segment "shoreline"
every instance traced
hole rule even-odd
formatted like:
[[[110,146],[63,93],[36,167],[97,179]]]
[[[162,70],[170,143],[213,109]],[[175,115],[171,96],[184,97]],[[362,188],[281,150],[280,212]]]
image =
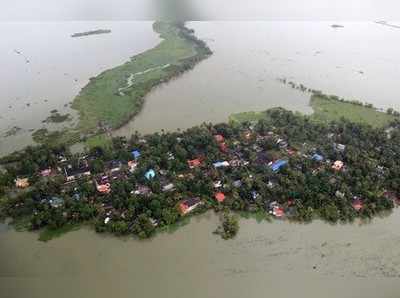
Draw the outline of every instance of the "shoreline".
[[[209,57],[212,53],[206,43],[194,36],[194,31],[187,28],[182,23],[173,23],[157,22],[153,24],[154,31],[159,34],[162,40],[157,46],[133,57],[123,64],[107,70],[90,79],[89,83],[84,87],[72,102],[71,108],[78,112],[79,117],[78,124],[74,128],[51,132],[39,132],[35,140],[39,143],[50,143],[54,144],[67,143],[73,144],[83,139],[112,131],[123,126],[134,118],[142,109],[146,95],[156,87],[171,80],[192,69],[196,64]],[[130,85],[128,81],[132,74],[144,72]],[[154,68],[154,71],[145,73],[145,69]],[[118,91],[122,88],[124,89],[123,95]],[[169,67],[160,67],[165,65]]]
[[[296,222],[309,222],[316,219],[322,219],[329,222],[352,222],[355,218],[369,219],[381,215],[397,206],[400,201],[399,192],[385,173],[395,171],[386,162],[384,157],[375,153],[376,146],[368,145],[371,140],[363,137],[365,132],[378,142],[395,149],[399,120],[393,121],[384,135],[383,128],[377,128],[361,123],[350,122],[344,119],[334,122],[320,120],[290,112],[280,108],[265,111],[255,124],[247,119],[229,124],[206,124],[183,131],[142,136],[134,134],[131,139],[114,138],[109,148],[94,147],[91,151],[86,153],[85,163],[94,173],[71,179],[61,170],[53,170],[51,178],[44,178],[17,161],[30,159],[33,164],[37,163],[35,155],[51,156],[67,149],[42,146],[15,157],[15,174],[8,173],[2,180],[8,190],[2,204],[4,216],[22,220],[21,225],[34,230],[44,228],[42,239],[47,240],[60,233],[59,228],[68,229],[89,221],[97,232],[106,232],[118,235],[132,234],[141,239],[151,237],[158,231],[180,223],[188,217],[213,209],[220,214],[225,214],[218,232],[224,238],[233,238],[238,229],[237,219],[228,214],[251,215],[260,219],[281,218]],[[62,154],[69,160],[66,164],[51,158],[41,166],[51,169],[63,169],[69,164],[76,164],[76,158],[66,151]],[[28,183],[26,192],[11,186],[14,178],[28,177]],[[126,217],[131,203],[141,210],[131,219]],[[368,167],[367,176],[363,178],[356,174],[364,167]],[[371,164],[360,163],[358,155],[369,159]],[[52,223],[54,215],[62,226],[55,228]],[[138,150],[133,160],[129,152],[134,149]],[[30,203],[20,211],[21,205],[28,199]],[[38,197],[36,193],[39,186],[44,188]],[[366,184],[373,177],[375,185]],[[393,135],[395,139],[387,138],[386,134]],[[299,175],[304,183],[298,184]],[[338,133],[338,124],[343,131]],[[363,185],[354,184],[354,179]],[[313,201],[321,196],[318,202]]]

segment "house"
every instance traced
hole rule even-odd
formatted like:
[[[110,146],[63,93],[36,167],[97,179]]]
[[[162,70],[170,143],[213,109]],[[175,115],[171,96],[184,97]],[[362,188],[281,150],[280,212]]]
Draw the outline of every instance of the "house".
[[[282,139],[278,139],[276,143],[279,147],[281,149],[286,149],[288,147],[288,143],[284,140]]]
[[[131,153],[135,160],[136,160],[140,157],[141,153],[139,150],[135,150],[131,151]]]
[[[68,166],[64,168],[64,172],[66,179],[67,183],[68,182],[79,179],[86,176],[90,176],[92,174],[91,173],[88,165],[86,161],[83,166],[76,168],[75,169],[72,165],[68,165]]]
[[[223,186],[222,181],[219,180],[219,181],[214,182],[213,184],[214,188],[221,188]]]
[[[282,208],[278,202],[274,201],[269,204],[269,209],[270,209],[269,213],[273,215],[278,218],[279,218],[283,217],[285,213],[284,214],[284,209]]]
[[[199,159],[195,159],[191,160],[188,160],[187,162],[189,166],[189,168],[191,168],[192,169],[201,165],[201,160]]]
[[[196,197],[194,198],[186,199],[179,204],[179,210],[183,216],[191,212],[200,205],[202,204],[200,198]]]
[[[233,186],[236,188],[238,188],[242,186],[242,181],[241,180],[237,180],[233,182]]]
[[[218,134],[219,135],[214,135],[214,140],[215,138],[216,142],[221,143],[223,143],[225,139],[224,138],[222,135]]]
[[[40,172],[40,174],[42,177],[46,177],[50,176],[52,171],[51,168],[47,168],[49,169],[45,169]]]
[[[122,162],[117,160],[112,160],[114,161],[110,161],[107,165],[107,169],[111,172],[113,172],[120,171],[122,168]]]
[[[136,190],[132,191],[131,190],[131,194],[140,195],[150,195],[152,193],[150,188],[146,186],[142,185],[139,185]]]
[[[168,192],[176,190],[175,189],[175,187],[173,183],[168,183],[170,184],[167,184],[162,187],[162,191],[164,192]]]
[[[128,161],[128,166],[130,174],[131,173],[135,172],[136,168],[137,170],[138,163],[135,161]]]
[[[151,179],[155,178],[156,174],[154,170],[153,169],[149,169],[145,174],[146,175],[144,175],[147,180],[151,180]]]
[[[170,160],[175,160],[175,157],[173,153],[172,152],[168,152],[167,155],[167,159]]]
[[[220,203],[222,203],[225,199],[225,194],[221,192],[217,192],[215,195],[215,199]]]
[[[337,162],[336,160],[332,166],[332,170],[333,169],[336,171],[341,171],[343,169],[344,165],[344,163],[343,162],[338,160]]]
[[[16,179],[15,180],[15,184],[17,188],[26,188],[30,186],[29,181],[29,179],[27,178],[18,178]]]
[[[271,168],[273,172],[277,172],[282,168],[288,164],[288,161],[284,160],[278,160],[276,161],[270,165],[270,169]]]
[[[217,162],[213,163],[213,166],[216,168],[227,167],[231,166],[230,165],[228,161],[219,161],[221,162]]]
[[[344,199],[343,198],[345,197],[345,193],[342,192],[338,190],[335,192],[335,196],[338,198]]]
[[[222,143],[220,143],[219,146],[221,152],[226,153],[228,152],[228,147],[226,143],[224,142]]]
[[[334,150],[340,152],[344,152],[346,148],[346,145],[334,143],[333,148],[334,146]]]
[[[251,192],[251,196],[253,200],[255,200],[260,196],[258,192],[254,190],[252,191]]]
[[[363,207],[363,203],[361,198],[355,196],[354,198],[353,196],[352,206],[356,211],[360,211]]]
[[[97,191],[103,194],[107,194],[111,192],[111,185],[109,181],[109,179],[107,175],[102,175],[104,176],[99,176],[98,178],[94,180],[96,187]]]
[[[314,154],[312,157],[312,160],[318,162],[322,162],[324,160],[323,156],[318,154]]]
[[[55,197],[51,197],[49,200],[49,204],[54,208],[58,208],[63,206],[64,202],[64,199],[63,198]]]

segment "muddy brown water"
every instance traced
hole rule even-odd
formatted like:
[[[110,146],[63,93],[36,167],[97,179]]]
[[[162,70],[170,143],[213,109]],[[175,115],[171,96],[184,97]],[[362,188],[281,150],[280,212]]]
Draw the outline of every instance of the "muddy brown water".
[[[253,220],[241,220],[241,229],[237,239],[224,242],[212,233],[218,224],[217,218],[211,214],[192,219],[190,224],[171,234],[162,234],[149,241],[123,240],[96,234],[83,228],[47,243],[40,243],[34,233],[18,233],[0,224],[0,297],[174,297],[375,297],[399,297],[400,254],[399,211],[388,217],[374,220],[372,224],[333,226],[317,221],[308,225],[298,225],[285,222],[257,223]],[[178,79],[156,89],[148,96],[142,113],[115,134],[128,135],[136,130],[146,133],[164,129],[186,128],[204,121],[225,121],[230,113],[281,106],[306,113],[310,112],[307,95],[281,85],[275,78],[285,77],[313,88],[351,98],[361,98],[383,108],[391,106],[400,109],[396,88],[400,70],[398,32],[372,23],[341,23],[346,27],[336,30],[330,27],[331,23],[315,22],[206,22],[189,24],[210,44],[215,54]],[[74,22],[60,25],[0,24],[1,36],[8,42],[0,44],[2,51],[0,74],[8,87],[0,89],[1,133],[16,125],[26,130],[41,127],[41,121],[56,107],[61,113],[70,111],[65,105],[75,96],[90,77],[127,59],[132,55],[155,45],[159,41],[151,29],[151,23],[140,24],[108,23],[82,25]],[[1,154],[31,142],[28,133],[0,140]],[[88,30],[94,27],[112,28],[113,33],[79,40],[70,40],[67,34]],[[31,61],[30,65],[13,52],[14,48],[22,51]],[[58,45],[49,48],[48,40]],[[127,36],[135,36],[134,43]]]
[[[241,229],[236,239],[225,242],[212,233],[218,224],[218,218],[211,213],[192,219],[191,223],[171,234],[161,234],[148,241],[139,241],[131,239],[116,239],[111,236],[103,236],[84,229],[73,232],[47,243],[40,243],[34,233],[18,233],[9,229],[0,233],[0,286],[2,298],[23,297],[166,297],[176,298],[199,297],[346,297],[399,297],[400,287],[398,280],[400,276],[400,233],[397,228],[400,220],[400,212],[395,212],[392,216],[374,220],[373,224],[333,226],[317,221],[311,224],[302,225],[279,221],[271,223],[258,223],[254,220],[241,220]]]

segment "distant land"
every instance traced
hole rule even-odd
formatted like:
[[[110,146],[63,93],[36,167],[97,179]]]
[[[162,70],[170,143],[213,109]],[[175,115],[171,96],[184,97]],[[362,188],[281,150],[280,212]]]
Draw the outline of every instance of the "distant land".
[[[77,37],[82,37],[91,35],[106,34],[111,33],[112,31],[108,29],[99,29],[97,30],[93,30],[84,32],[76,33],[75,33],[70,36],[74,38]]]

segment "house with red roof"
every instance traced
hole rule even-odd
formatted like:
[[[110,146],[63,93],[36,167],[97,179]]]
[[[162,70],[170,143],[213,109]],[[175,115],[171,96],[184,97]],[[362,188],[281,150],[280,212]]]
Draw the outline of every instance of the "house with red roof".
[[[353,199],[352,206],[356,211],[360,211],[363,207],[363,203],[361,198],[357,197],[354,197]]]
[[[200,205],[202,204],[201,199],[197,197],[195,198],[190,198],[180,202],[178,207],[181,214],[181,215],[185,215],[191,212]]]
[[[216,142],[221,143],[223,143],[225,139],[224,138],[222,135],[218,134],[219,135],[215,135],[214,138],[216,141]]]
[[[215,195],[215,199],[220,203],[224,202],[225,198],[226,198],[224,193],[222,192],[217,192]]]
[[[189,160],[187,161],[188,163],[189,168],[194,169],[192,168],[199,167],[201,164],[201,160],[199,159],[192,159],[194,160]]]

